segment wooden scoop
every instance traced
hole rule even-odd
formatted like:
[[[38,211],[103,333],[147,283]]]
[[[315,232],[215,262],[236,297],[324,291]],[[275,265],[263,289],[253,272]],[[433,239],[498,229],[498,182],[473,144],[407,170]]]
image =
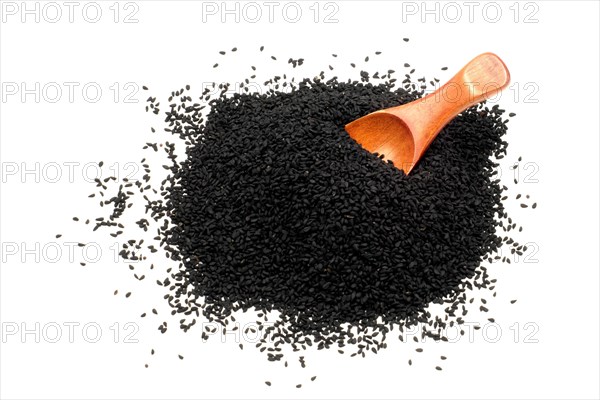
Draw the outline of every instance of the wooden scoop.
[[[422,98],[403,105],[374,112],[347,124],[345,128],[349,135],[368,151],[384,155],[384,159],[391,160],[397,168],[403,170],[407,174],[412,170],[442,128],[462,111],[492,96],[507,86],[510,80],[510,75],[506,66],[499,57],[491,53],[485,53],[476,57],[458,72],[451,80],[434,92]]]

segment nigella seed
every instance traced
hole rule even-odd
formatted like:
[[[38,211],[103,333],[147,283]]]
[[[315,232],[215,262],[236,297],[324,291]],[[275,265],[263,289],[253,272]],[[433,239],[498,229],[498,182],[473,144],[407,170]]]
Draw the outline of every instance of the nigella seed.
[[[437,369],[435,370],[441,371],[442,369],[442,368],[438,366],[434,367]]]
[[[318,377],[317,376],[313,376],[312,378],[311,376],[311,381],[316,381],[314,380]]]
[[[131,296],[131,292],[127,292],[125,296],[127,298],[129,298]]]
[[[265,381],[265,383],[267,386],[271,386],[271,382],[269,381]]]
[[[532,205],[532,209],[535,209],[537,207],[537,203],[533,203]]]
[[[296,388],[300,388],[303,386],[301,384],[297,384],[296,387]]]
[[[373,111],[410,102],[422,97],[430,79],[413,79],[414,68],[404,64],[411,71],[396,82],[394,69],[382,75],[362,70],[346,82],[321,72],[311,79],[288,79],[285,75],[268,77],[263,91],[230,94],[234,84],[216,84],[192,95],[190,86],[170,92],[168,109],[159,111],[157,97],[149,97],[149,108],[165,122],[143,144],[145,150],[163,154],[164,162],[142,161],[143,175],[137,180],[111,178],[95,180],[102,200],[99,219],[91,218],[93,230],[121,237],[138,232],[132,241],[124,240],[119,256],[135,269],[137,281],[143,280],[140,270],[147,267],[146,255],[166,255],[164,270],[158,263],[151,281],[160,286],[172,316],[181,315],[177,325],[186,333],[202,317],[216,325],[202,331],[203,341],[219,331],[226,335],[237,330],[234,313],[256,309],[258,316],[252,332],[260,337],[255,347],[274,363],[289,355],[285,350],[334,349],[362,358],[387,348],[386,334],[398,325],[401,341],[406,329],[418,322],[424,329],[414,343],[430,338],[448,342],[442,334],[445,327],[463,325],[467,305],[481,289],[493,290],[495,283],[485,265],[501,259],[509,264],[505,246],[519,254],[526,249],[498,232],[515,232],[518,226],[509,219],[503,202],[512,198],[494,173],[498,161],[507,154],[505,112],[498,106],[478,105],[465,110],[444,128],[408,176],[382,155],[364,151],[345,131],[345,124]],[[131,230],[118,225],[122,215],[137,212],[138,204],[142,210]],[[155,167],[167,171],[162,181],[155,181],[149,176]],[[444,304],[439,317],[425,310],[431,304]],[[304,59],[289,59],[286,69],[301,66]],[[155,242],[144,245],[140,235],[149,233]],[[161,334],[167,332],[167,321],[157,327]],[[248,89],[250,80],[242,80],[238,87]],[[307,367],[301,356],[300,367]]]

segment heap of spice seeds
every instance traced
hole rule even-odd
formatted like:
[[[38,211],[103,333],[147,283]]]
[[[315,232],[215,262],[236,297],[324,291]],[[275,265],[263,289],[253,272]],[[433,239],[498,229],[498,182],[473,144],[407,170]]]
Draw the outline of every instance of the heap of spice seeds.
[[[502,139],[508,129],[501,109],[480,104],[465,111],[446,126],[408,177],[379,155],[366,152],[344,131],[344,125],[370,112],[416,100],[425,93],[425,77],[413,83],[408,73],[398,89],[393,69],[384,73],[360,71],[360,80],[341,81],[322,72],[315,78],[296,81],[283,74],[264,82],[265,92],[256,94],[242,84],[242,92],[230,94],[230,84],[220,84],[194,95],[190,86],[172,92],[163,110],[155,97],[149,97],[146,109],[163,118],[167,139],[162,143],[146,143],[145,150],[166,152],[168,176],[159,183],[150,180],[151,166],[142,160],[146,174],[141,181],[97,180],[97,186],[106,192],[109,184],[118,185],[115,195],[103,197],[103,207],[110,206],[110,215],[97,219],[95,229],[110,229],[114,237],[121,235],[124,227],[119,219],[135,201],[144,203],[146,214],[136,222],[138,229],[156,231],[154,246],[137,239],[124,241],[120,255],[127,260],[144,260],[144,253],[162,251],[173,266],[158,284],[167,290],[165,297],[175,314],[181,315],[179,326],[186,332],[200,319],[220,323],[224,329],[234,320],[236,311],[256,310],[259,319],[275,321],[267,326],[257,321],[262,338],[256,346],[272,361],[283,360],[287,348],[296,351],[312,346],[363,356],[386,347],[386,336],[395,328],[402,335],[407,328],[419,323],[423,336],[445,341],[444,328],[463,323],[474,288],[494,288],[496,279],[490,279],[485,264],[501,258],[497,253],[502,246],[510,246],[512,253],[522,254],[526,247],[499,233],[516,227],[504,210],[505,188],[497,177],[497,161],[506,155],[507,143]],[[427,309],[433,304],[443,305],[442,315],[435,315]],[[167,321],[158,326],[165,333]]]

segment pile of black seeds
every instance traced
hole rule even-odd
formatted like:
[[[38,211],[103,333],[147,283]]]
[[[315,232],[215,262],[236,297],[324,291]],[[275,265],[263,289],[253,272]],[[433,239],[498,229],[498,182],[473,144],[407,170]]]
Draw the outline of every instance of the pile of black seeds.
[[[495,279],[490,279],[483,261],[509,260],[497,254],[502,246],[510,246],[512,253],[522,254],[526,247],[499,233],[516,227],[504,210],[505,190],[497,176],[497,160],[506,155],[506,125],[501,108],[479,105],[464,112],[443,129],[409,177],[377,155],[365,151],[344,131],[344,125],[372,111],[409,102],[423,96],[425,77],[413,83],[407,73],[399,89],[392,69],[383,74],[360,71],[360,81],[340,81],[321,72],[315,79],[296,82],[282,74],[263,83],[270,89],[259,95],[247,89],[231,95],[227,84],[218,85],[217,96],[209,88],[194,96],[190,86],[172,92],[165,112],[155,97],[149,97],[147,110],[163,117],[168,139],[162,143],[145,143],[148,151],[165,151],[167,177],[159,183],[150,179],[151,166],[142,160],[146,173],[141,181],[122,180],[112,198],[103,194],[112,179],[97,180],[103,196],[103,206],[113,206],[110,215],[96,221],[95,229],[110,228],[114,237],[122,235],[124,226],[117,221],[135,201],[144,203],[146,215],[135,223],[143,232],[156,231],[154,246],[135,238],[124,242],[120,255],[127,260],[143,260],[148,252],[164,251],[172,266],[157,283],[167,291],[165,297],[185,332],[197,323],[197,318],[220,323],[225,329],[235,320],[234,312],[256,310],[262,338],[257,345],[272,362],[284,359],[285,347],[297,351],[312,345],[362,356],[386,347],[386,334],[397,328],[401,336],[406,328],[419,323],[423,336],[445,341],[444,327],[462,324],[474,288],[495,289]],[[435,315],[428,310],[431,304],[443,305],[443,314]],[[182,143],[185,151],[178,156],[176,142]],[[158,327],[163,333],[168,329],[165,321]],[[274,324],[262,324],[269,317]]]

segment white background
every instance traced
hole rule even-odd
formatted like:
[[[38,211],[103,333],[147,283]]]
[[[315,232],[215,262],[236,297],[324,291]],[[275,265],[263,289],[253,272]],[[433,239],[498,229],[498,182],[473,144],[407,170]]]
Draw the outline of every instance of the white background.
[[[313,2],[299,2],[303,14],[296,24],[285,20],[280,2],[270,23],[267,6],[258,1],[264,16],[255,24],[231,14],[221,22],[222,3],[137,1],[130,7],[121,2],[117,24],[111,2],[99,2],[104,13],[96,24],[82,18],[83,1],[75,10],[73,23],[68,21],[68,8],[59,2],[63,19],[49,24],[54,12],[21,22],[21,2],[16,15],[4,12],[0,35],[0,76],[3,92],[0,115],[2,172],[1,211],[2,264],[0,282],[2,332],[0,394],[4,398],[212,398],[599,398],[598,195],[598,89],[599,7],[597,2],[515,2],[477,3],[471,20],[465,3],[337,1],[326,9],[322,2],[316,24]],[[365,359],[312,349],[306,352],[307,369],[299,368],[296,355],[289,356],[290,368],[271,363],[248,342],[241,352],[234,337],[201,343],[199,328],[183,335],[163,302],[161,289],[152,283],[163,275],[168,263],[156,257],[156,270],[135,267],[147,275],[146,282],[136,282],[125,263],[112,261],[111,240],[93,234],[70,218],[100,216],[97,201],[85,197],[96,190],[83,178],[82,165],[103,160],[124,175],[126,162],[140,163],[143,142],[157,140],[148,127],[162,128],[158,119],[142,111],[148,94],[159,96],[164,106],[169,92],[190,83],[195,96],[206,82],[240,81],[250,75],[250,65],[258,66],[257,82],[290,71],[286,59],[304,57],[307,62],[295,75],[312,77],[332,63],[339,77],[359,76],[347,65],[353,61],[372,71],[394,68],[402,78],[405,61],[418,70],[414,75],[446,80],[472,57],[487,50],[499,54],[510,68],[513,84],[498,101],[502,107],[518,115],[509,122],[509,156],[501,171],[509,190],[508,211],[525,230],[515,238],[539,250],[524,261],[490,266],[491,277],[498,279],[496,300],[490,304],[490,315],[469,314],[468,321],[484,323],[493,315],[503,335],[495,343],[484,338],[481,330],[457,343],[424,343],[425,353],[416,355],[413,342],[401,343],[391,334],[388,349]],[[103,251],[101,261],[83,266],[69,260],[64,241],[96,241]],[[76,82],[72,103],[65,85],[62,98],[52,104],[53,93],[7,95],[6,90],[25,83],[30,90],[37,84]],[[96,104],[84,99],[80,89],[91,82],[104,90]],[[103,329],[98,343],[90,343],[81,331],[86,322]],[[138,104],[125,102],[129,81],[152,90],[135,94]],[[528,193],[539,208],[522,210],[513,196]],[[523,155],[518,186],[508,165]],[[125,343],[128,321],[137,325],[136,343]],[[42,249],[57,245],[64,251],[56,263]],[[39,344],[34,334],[21,335],[23,328],[34,329],[40,323]],[[169,331],[163,336],[155,329],[163,321],[169,321]],[[62,338],[51,344],[56,324],[62,327]],[[138,23],[123,23],[123,18],[133,10]],[[67,323],[75,323],[73,343],[69,342]],[[325,15],[335,10],[335,23],[324,23]],[[63,176],[56,183],[52,181],[57,163]],[[75,162],[72,180],[64,163]],[[39,165],[40,176],[22,173]],[[212,6],[218,7],[216,16],[202,13]],[[120,90],[115,103],[113,86],[116,81]],[[423,6],[439,12],[423,15]],[[158,157],[152,165],[159,171],[161,163]],[[463,18],[452,23],[458,9]],[[503,12],[494,24],[496,8]],[[160,316],[149,313],[156,306]],[[152,315],[140,320],[143,311]]]

